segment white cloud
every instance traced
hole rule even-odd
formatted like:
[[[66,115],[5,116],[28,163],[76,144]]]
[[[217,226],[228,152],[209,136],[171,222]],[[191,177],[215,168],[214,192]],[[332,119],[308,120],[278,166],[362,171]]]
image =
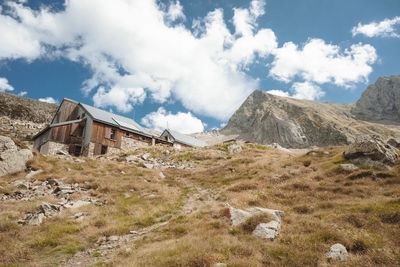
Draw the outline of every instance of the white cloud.
[[[14,90],[13,86],[12,86],[9,84],[7,79],[5,78],[0,77],[0,90],[1,92],[8,91],[12,91]]]
[[[114,106],[121,111],[129,111],[135,103],[143,101],[144,93],[136,93],[141,89],[155,101],[162,103],[172,98],[179,100],[188,109],[197,113],[223,120],[228,118],[239,107],[242,102],[258,85],[259,81],[245,74],[247,66],[255,61],[256,56],[267,57],[277,46],[276,37],[271,29],[257,29],[256,19],[264,13],[264,1],[253,0],[247,9],[234,9],[234,22],[235,32],[231,33],[224,21],[222,9],[216,9],[199,21],[199,26],[195,34],[178,21],[184,19],[183,8],[179,1],[171,2],[166,9],[161,8],[156,0],[116,0],[112,1],[84,0],[70,0],[65,2],[65,10],[57,13],[45,8],[39,11],[34,11],[17,3],[9,3],[13,11],[13,15],[19,22],[6,15],[0,15],[3,20],[10,20],[27,33],[22,42],[33,47],[20,47],[25,53],[4,52],[4,57],[27,57],[32,58],[47,55],[64,56],[71,60],[83,62],[92,69],[94,75],[83,84],[83,91],[88,94],[95,90],[94,99],[95,104],[102,107]],[[12,37],[20,40],[24,35]],[[7,44],[7,48],[13,45]]]
[[[266,91],[267,93],[279,96],[287,97],[306,100],[316,100],[324,96],[325,94],[320,87],[310,82],[297,82],[292,85],[290,89],[293,93],[292,94],[288,92],[280,90],[272,90]]]
[[[166,16],[170,21],[174,21],[178,19],[182,19],[185,20],[185,16],[183,12],[183,8],[178,0],[174,3],[170,3]]]
[[[291,97],[299,99],[310,100],[316,100],[320,98],[325,95],[321,88],[309,82],[298,82],[293,84],[291,89],[294,93]]]
[[[362,34],[368,37],[393,37],[400,38],[400,34],[396,32],[395,26],[400,24],[400,17],[398,16],[397,16],[392,19],[387,18],[382,21],[378,22],[372,22],[368,24],[364,24],[358,23],[358,25],[352,29],[352,35],[354,36],[358,34]]]
[[[161,131],[168,128],[185,134],[200,132],[204,131],[204,125],[201,120],[194,116],[189,112],[187,113],[179,112],[175,114],[168,112],[161,106],[157,111],[148,114],[142,118],[141,122],[146,126],[152,128],[156,130]]]
[[[18,96],[22,96],[22,97],[28,94],[28,92],[26,91],[22,91],[18,93]]]
[[[52,97],[47,97],[43,98],[40,98],[38,99],[39,101],[48,103],[57,104],[58,102],[58,100],[57,100]]]
[[[365,82],[372,70],[371,66],[377,58],[375,49],[369,45],[355,44],[343,51],[338,45],[327,44],[321,39],[311,39],[301,48],[289,41],[279,48],[277,38],[271,29],[258,27],[257,19],[265,13],[265,0],[252,0],[247,8],[234,8],[233,22],[234,33],[227,27],[222,9],[216,9],[210,12],[204,17],[195,20],[191,29],[186,28],[182,23],[186,18],[180,1],[170,1],[168,7],[155,0],[69,0],[64,3],[65,10],[57,12],[45,7],[36,12],[17,2],[5,2],[9,11],[0,13],[0,36],[6,36],[0,43],[0,59],[22,58],[30,61],[42,57],[58,58],[63,57],[73,61],[81,62],[92,70],[93,76],[83,83],[82,90],[85,94],[91,94],[96,106],[107,108],[113,107],[122,112],[131,111],[135,104],[142,103],[147,97],[158,103],[177,100],[181,102],[184,107],[192,112],[225,121],[255,88],[259,88],[259,80],[248,75],[247,70],[260,59],[273,58],[269,75],[274,78],[286,82],[292,82],[296,79],[313,86],[315,93],[297,96],[318,98],[318,91],[315,86],[326,83],[333,83],[339,86],[349,87],[358,82]],[[294,85],[295,90],[301,86]]]
[[[291,42],[285,43],[282,47],[275,50],[275,57],[269,73],[274,78],[281,81],[288,82],[292,80],[296,77],[300,77],[306,81],[322,84],[327,83],[332,83],[339,86],[350,87],[355,83],[368,81],[368,76],[372,71],[371,65],[377,60],[376,49],[369,44],[355,44],[341,52],[339,46],[330,44],[326,44],[324,40],[318,39],[310,39],[302,48],[298,48],[298,46]]]
[[[270,90],[265,92],[273,95],[274,95],[286,97],[290,97],[290,94],[287,92],[280,90]]]

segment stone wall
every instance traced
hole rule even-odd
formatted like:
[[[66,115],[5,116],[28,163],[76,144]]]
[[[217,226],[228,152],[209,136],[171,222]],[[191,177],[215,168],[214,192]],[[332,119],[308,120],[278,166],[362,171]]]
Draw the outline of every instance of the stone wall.
[[[121,150],[124,151],[131,151],[135,150],[140,147],[150,146],[148,145],[150,144],[144,141],[135,140],[135,139],[123,136],[121,138]]]
[[[56,155],[56,153],[60,150],[61,150],[68,153],[69,147],[69,145],[50,141],[48,141],[40,147],[40,153],[46,155]]]
[[[112,154],[119,154],[121,151],[121,149],[112,147],[108,147],[107,150],[107,155]]]
[[[95,143],[90,142],[90,143],[83,148],[82,155],[86,157],[93,157],[94,155],[94,151]]]

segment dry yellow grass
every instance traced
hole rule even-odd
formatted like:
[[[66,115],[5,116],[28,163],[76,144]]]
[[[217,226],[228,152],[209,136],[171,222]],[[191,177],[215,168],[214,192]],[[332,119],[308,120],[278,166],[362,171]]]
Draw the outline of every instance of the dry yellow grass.
[[[69,216],[78,211],[65,210],[58,216],[45,220],[41,226],[19,226],[15,221],[23,216],[24,212],[34,209],[42,201],[57,202],[51,197],[37,199],[31,202],[0,201],[0,262],[4,265],[52,266],[65,262],[77,252],[93,247],[101,236],[122,235],[162,222],[169,223],[121,247],[117,252],[105,257],[97,257],[98,265],[135,266],[209,266],[218,262],[224,262],[231,266],[314,266],[340,263],[328,263],[324,256],[332,244],[339,242],[346,246],[350,254],[346,265],[353,266],[400,265],[400,163],[389,172],[363,169],[354,173],[348,173],[340,168],[344,147],[326,148],[320,151],[330,151],[329,155],[324,154],[291,156],[287,153],[255,145],[245,145],[244,151],[237,154],[226,153],[226,145],[203,149],[174,151],[170,148],[170,157],[178,161],[189,161],[198,167],[191,170],[168,169],[163,171],[166,177],[163,181],[158,175],[159,170],[148,170],[137,165],[114,161],[99,161],[87,159],[85,163],[79,163],[38,156],[30,164],[33,168],[45,170],[36,179],[43,180],[50,177],[63,178],[65,183],[78,183],[87,187],[86,195],[108,201],[106,206],[89,205],[79,209],[90,214],[80,223]],[[282,224],[282,231],[276,240],[270,241],[252,237],[245,228],[230,229],[229,213],[223,204],[227,202],[238,209],[254,206],[283,210],[286,214]],[[147,152],[156,157],[164,157],[166,148],[156,147],[133,152],[140,155]],[[1,178],[0,183],[4,190],[12,190],[7,183],[25,176],[21,174]],[[130,252],[126,252],[126,247],[132,248]],[[248,222],[251,229],[253,222]]]

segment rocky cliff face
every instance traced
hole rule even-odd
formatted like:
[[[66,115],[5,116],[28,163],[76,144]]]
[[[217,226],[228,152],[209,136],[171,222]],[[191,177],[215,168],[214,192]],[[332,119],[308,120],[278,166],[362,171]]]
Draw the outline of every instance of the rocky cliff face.
[[[0,92],[0,134],[10,135],[22,139],[28,138],[37,133],[49,123],[50,123],[58,107],[58,104],[51,104],[35,100],[14,95],[8,93]]]
[[[368,87],[357,102],[352,112],[356,117],[357,119],[374,122],[389,124],[400,125],[400,74],[395,76],[381,77],[373,84]]]
[[[353,142],[357,136],[366,134],[379,136],[384,139],[394,136],[400,136],[400,130],[395,128],[390,128],[380,124],[372,123],[358,120],[356,115],[352,112],[356,110],[362,110],[355,104],[343,104],[300,100],[272,95],[258,90],[255,90],[247,99],[231,118],[226,127],[220,131],[224,134],[238,134],[241,139],[248,141],[264,144],[277,143],[285,147],[294,148],[303,148],[311,146],[345,145]],[[390,114],[390,112],[382,108],[382,114]],[[393,114],[391,118],[395,118]]]

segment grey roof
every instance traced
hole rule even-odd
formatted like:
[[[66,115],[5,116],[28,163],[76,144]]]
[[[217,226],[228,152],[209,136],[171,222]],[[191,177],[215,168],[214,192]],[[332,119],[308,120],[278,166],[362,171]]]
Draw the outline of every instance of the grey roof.
[[[80,104],[89,114],[94,120],[101,122],[118,127],[119,128],[129,131],[141,133],[150,137],[152,136],[152,134],[146,131],[146,130],[133,120],[129,118],[114,114],[110,112],[99,109],[86,104],[80,103]]]
[[[174,139],[180,143],[195,147],[202,147],[207,145],[207,143],[201,140],[195,138],[178,132],[173,130],[168,129],[164,130],[167,131],[171,134]]]

